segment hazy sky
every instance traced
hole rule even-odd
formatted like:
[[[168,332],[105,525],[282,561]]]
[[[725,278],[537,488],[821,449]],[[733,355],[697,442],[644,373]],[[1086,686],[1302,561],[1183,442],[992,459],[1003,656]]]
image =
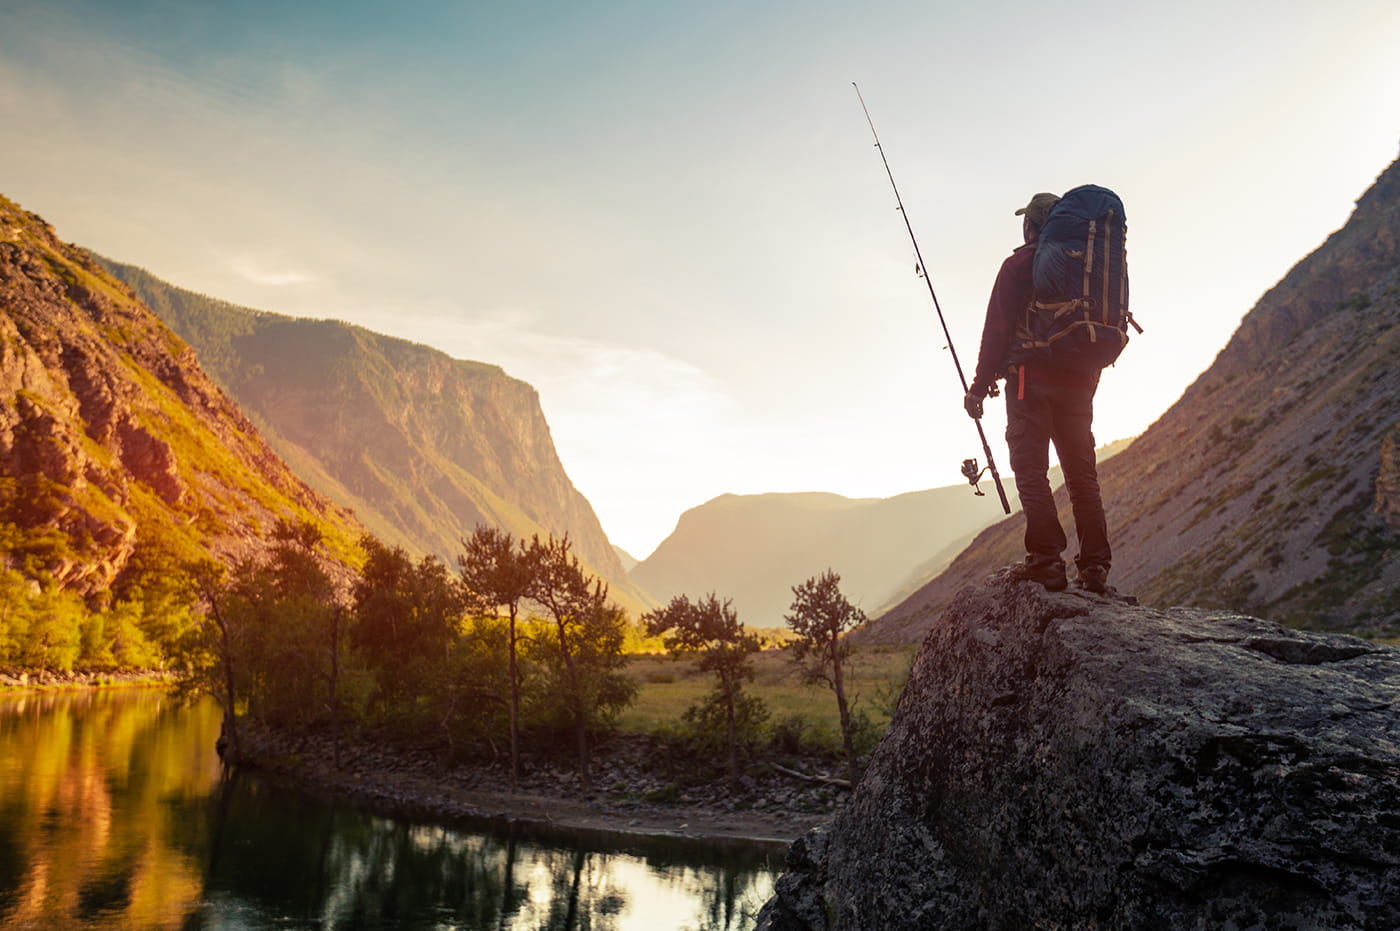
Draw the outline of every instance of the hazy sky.
[[[2,0],[0,21],[0,192],[55,224],[60,236],[194,290],[264,310],[345,320],[493,364],[537,387],[564,465],[615,543],[644,558],[684,511],[719,494],[819,490],[866,498],[958,483],[961,459],[982,454],[931,304],[853,88],[862,86],[969,378],[991,280],[1021,230],[1013,211],[1033,194],[1092,182],[1115,188],[1126,203],[1134,313],[1146,329],[1102,383],[1095,430],[1101,442],[1141,433],[1210,362],[1256,299],[1348,217],[1353,201],[1396,156],[1400,132],[1400,3],[1389,0],[1134,3],[800,2],[266,2],[262,0]],[[993,404],[985,424],[1005,471],[1004,414]]]

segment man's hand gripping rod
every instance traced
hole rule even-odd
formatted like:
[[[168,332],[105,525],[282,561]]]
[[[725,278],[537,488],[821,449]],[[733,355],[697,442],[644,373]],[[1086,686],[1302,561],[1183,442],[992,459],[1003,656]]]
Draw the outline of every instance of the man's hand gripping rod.
[[[904,220],[919,266],[938,315],[964,394],[968,392],[968,385],[956,353],[947,325],[907,214],[901,199],[887,159],[864,101],[857,84],[852,82],[868,122],[895,195],[898,209]],[[1011,508],[994,462],[992,452],[979,419],[973,419],[988,463],[985,470],[990,472],[1005,513],[1010,514]],[[975,487],[981,473],[976,470],[975,460],[965,460],[963,473]]]

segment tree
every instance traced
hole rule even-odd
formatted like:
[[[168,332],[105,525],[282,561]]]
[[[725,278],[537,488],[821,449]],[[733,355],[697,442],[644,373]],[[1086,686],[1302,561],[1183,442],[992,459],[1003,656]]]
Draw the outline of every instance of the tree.
[[[158,538],[138,541],[131,556],[114,581],[110,593],[112,619],[107,624],[110,651],[119,667],[162,668],[179,658],[182,643],[192,628],[201,622],[197,609],[201,596],[195,567],[199,560],[181,556],[171,544]],[[143,643],[148,654],[142,657]]]
[[[28,668],[69,671],[81,657],[85,638],[84,627],[95,622],[77,594],[63,591],[52,581],[42,585],[10,570],[0,570],[0,650],[0,660]]]
[[[572,551],[568,536],[541,541],[537,534],[527,548],[535,569],[528,597],[546,611],[551,628],[550,645],[540,644],[542,657],[552,666],[554,691],[575,732],[580,773],[585,790],[591,790],[588,732],[590,726],[604,722],[633,699],[637,687],[618,670],[624,662],[622,651],[626,625],[624,611],[607,601],[608,589],[605,583],[587,574]]]
[[[206,638],[228,681],[223,691],[229,698],[226,715],[239,708],[272,724],[302,724],[314,719],[323,708],[334,718],[337,710],[338,614],[335,585],[317,550],[322,536],[314,525],[282,520],[274,530],[270,559],[240,559],[222,583],[211,583],[206,598],[215,627]]]
[[[350,640],[376,681],[376,700],[382,710],[401,721],[417,718],[425,698],[428,706],[450,705],[449,694],[455,689],[455,673],[450,663],[463,609],[463,598],[445,565],[433,555],[424,556],[416,565],[401,547],[388,547],[367,533],[359,542],[367,557],[352,587]]]
[[[799,637],[793,644],[794,658],[802,667],[805,678],[809,681],[825,683],[835,694],[838,706],[843,743],[851,785],[855,785],[857,773],[852,721],[844,684],[844,670],[850,654],[850,643],[842,637],[845,632],[865,622],[866,614],[849,602],[839,590],[840,575],[829,569],[792,589],[794,598],[785,622]]]
[[[755,676],[750,657],[761,648],[761,638],[746,631],[739,622],[731,600],[720,601],[713,592],[693,603],[684,595],[674,597],[666,607],[648,612],[641,617],[650,636],[663,636],[667,650],[698,654],[700,670],[716,674],[716,687],[700,705],[690,707],[685,716],[701,727],[719,711],[723,715],[728,776],[731,786],[738,786],[738,749],[741,724],[761,720],[764,715],[761,701],[743,694],[743,683]]]
[[[519,618],[520,611],[535,582],[537,548],[529,549],[522,540],[518,545],[510,534],[495,527],[480,524],[469,539],[463,540],[464,552],[459,558],[460,576],[468,598],[479,609],[493,613],[505,610],[508,626],[509,730],[512,790],[518,786],[520,767],[520,745],[521,689]]]
[[[193,587],[204,606],[206,621],[189,629],[180,644],[179,657],[185,670],[181,687],[205,691],[214,696],[223,709],[221,740],[227,740],[234,762],[238,761],[242,754],[237,725],[237,705],[240,694],[237,683],[235,640],[239,632],[228,623],[222,612],[222,604],[227,584],[224,566],[208,558],[188,564],[187,568]]]

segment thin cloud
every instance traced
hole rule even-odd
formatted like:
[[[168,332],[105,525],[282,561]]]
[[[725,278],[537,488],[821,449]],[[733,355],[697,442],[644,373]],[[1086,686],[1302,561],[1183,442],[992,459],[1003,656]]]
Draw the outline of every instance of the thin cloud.
[[[311,273],[299,270],[274,268],[253,257],[241,256],[228,259],[228,266],[236,275],[245,280],[258,285],[274,287],[279,287],[309,284],[318,281],[318,277]]]

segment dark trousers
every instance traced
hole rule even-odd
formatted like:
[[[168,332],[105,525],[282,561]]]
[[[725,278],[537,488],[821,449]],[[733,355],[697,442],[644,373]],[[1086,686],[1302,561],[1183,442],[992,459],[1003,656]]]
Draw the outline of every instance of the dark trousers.
[[[1071,501],[1079,549],[1075,562],[1081,570],[1089,566],[1110,567],[1111,553],[1096,471],[1095,444],[1092,432],[1093,400],[1097,384],[1071,384],[1035,376],[1033,371],[1023,379],[1015,375],[1007,382],[1007,438],[1011,465],[1026,522],[1025,543],[1029,562],[1038,565],[1061,563],[1067,540],[1058,516],[1048,477],[1049,444],[1054,443]]]

